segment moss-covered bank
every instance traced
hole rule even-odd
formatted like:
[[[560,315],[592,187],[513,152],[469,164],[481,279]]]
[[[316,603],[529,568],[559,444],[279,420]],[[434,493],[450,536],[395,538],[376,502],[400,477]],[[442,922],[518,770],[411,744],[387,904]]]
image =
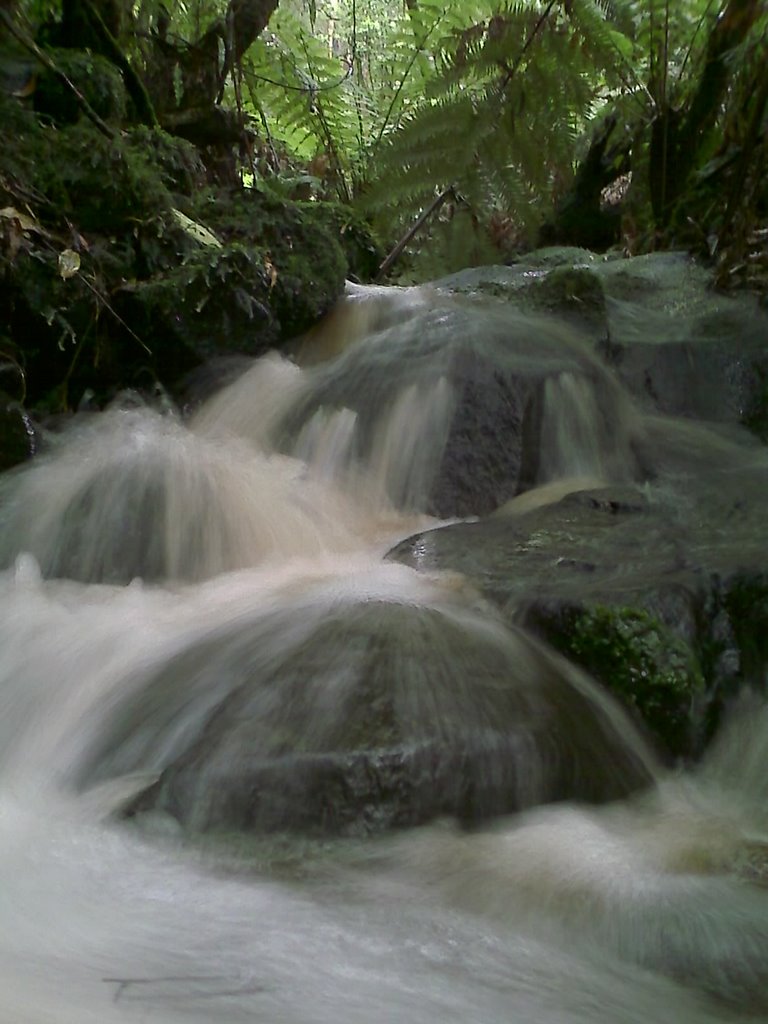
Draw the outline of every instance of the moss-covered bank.
[[[213,355],[235,352],[254,356],[306,330],[334,304],[349,274],[364,276],[375,264],[376,250],[364,226],[338,204],[291,201],[260,180],[250,189],[213,187],[195,147],[158,129],[125,124],[127,104],[119,74],[102,58],[67,50],[59,56],[97,114],[111,125],[111,132],[101,131],[83,112],[76,99],[51,74],[41,74],[32,106],[0,91],[0,117],[12,142],[0,151],[0,342],[7,357],[24,372],[27,404],[47,412],[74,408],[88,392],[101,403],[122,389],[160,383],[170,389],[183,375]]]

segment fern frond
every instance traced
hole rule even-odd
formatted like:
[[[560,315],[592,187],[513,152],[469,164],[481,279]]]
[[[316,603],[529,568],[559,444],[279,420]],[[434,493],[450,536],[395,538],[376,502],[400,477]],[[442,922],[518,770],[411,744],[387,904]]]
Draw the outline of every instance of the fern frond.
[[[509,0],[505,3],[478,0],[473,6],[473,17],[441,34],[434,57],[435,71],[420,105],[404,112],[378,156],[379,174],[363,200],[369,210],[397,221],[414,216],[439,190],[453,183],[480,220],[499,210],[524,227],[545,214],[537,195],[550,193],[552,181],[570,175],[578,141],[599,103],[598,89],[625,87],[621,72],[634,45],[616,25],[616,14],[626,15],[622,0],[571,0],[567,6],[534,0]]]

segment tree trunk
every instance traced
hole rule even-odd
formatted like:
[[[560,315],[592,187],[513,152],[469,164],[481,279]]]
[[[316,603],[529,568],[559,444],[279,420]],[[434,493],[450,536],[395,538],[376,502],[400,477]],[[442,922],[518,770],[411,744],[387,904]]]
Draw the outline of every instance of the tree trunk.
[[[89,49],[111,61],[122,73],[125,87],[140,121],[151,126],[157,126],[157,118],[152,104],[143,83],[127,59],[118,40],[123,31],[126,12],[120,0],[63,0],[62,11],[62,42],[65,47],[77,49]]]
[[[280,0],[230,0],[225,19],[225,59],[221,75],[221,86],[222,90],[226,78],[245,53],[266,27],[272,15],[278,6]]]
[[[744,40],[760,14],[761,5],[754,0],[729,0],[725,10],[715,23],[709,36],[705,64],[696,90],[686,113],[675,110],[666,102],[654,121],[651,132],[650,175],[651,202],[655,221],[660,228],[668,225],[677,202],[684,190],[690,175],[700,161],[701,153],[708,134],[714,126],[730,77],[727,54]]]
[[[538,241],[540,245],[566,244],[602,251],[608,248],[618,240],[620,228],[620,213],[618,209],[605,210],[602,204],[602,191],[630,168],[629,143],[625,140],[608,148],[616,123],[616,117],[609,117],[594,137],[587,153],[580,163],[569,191],[558,205],[553,219],[542,226]]]

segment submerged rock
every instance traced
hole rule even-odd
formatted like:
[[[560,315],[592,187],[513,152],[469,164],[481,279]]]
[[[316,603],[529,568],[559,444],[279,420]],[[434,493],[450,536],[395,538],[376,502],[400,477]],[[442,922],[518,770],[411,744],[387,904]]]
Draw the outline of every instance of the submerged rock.
[[[320,459],[319,448],[333,441],[333,470],[342,479],[361,472],[378,483],[382,498],[400,510],[426,512],[441,518],[488,514],[534,482],[557,477],[562,470],[631,479],[640,472],[632,448],[632,427],[625,402],[613,379],[566,326],[536,315],[507,309],[503,304],[458,301],[445,295],[426,295],[420,300],[395,292],[388,303],[378,290],[370,290],[374,331],[363,331],[332,361],[313,367],[299,399],[274,437],[278,449],[295,452],[310,462]],[[354,292],[349,303],[349,315],[357,322],[362,297]]]
[[[570,799],[597,802],[614,799],[652,782],[654,762],[628,718],[584,676],[518,630],[504,628],[486,606],[430,586],[427,603],[412,590],[418,581],[406,570],[383,567],[376,576],[392,580],[403,597],[340,598],[328,587],[232,626],[178,654],[140,683],[120,708],[84,776],[88,782],[132,771],[158,771],[160,779],[134,801],[129,813],[162,809],[193,830],[232,829],[263,831],[284,830],[355,834],[420,823],[448,813],[468,822],[546,802]]]

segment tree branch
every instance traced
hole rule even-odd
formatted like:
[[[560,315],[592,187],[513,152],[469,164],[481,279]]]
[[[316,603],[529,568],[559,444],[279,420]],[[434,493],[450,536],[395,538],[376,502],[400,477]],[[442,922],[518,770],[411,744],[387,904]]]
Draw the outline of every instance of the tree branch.
[[[438,195],[429,206],[420,215],[415,222],[392,250],[380,266],[375,279],[380,280],[391,268],[400,256],[408,244],[426,222],[445,202],[454,192],[454,186],[451,185]]]

